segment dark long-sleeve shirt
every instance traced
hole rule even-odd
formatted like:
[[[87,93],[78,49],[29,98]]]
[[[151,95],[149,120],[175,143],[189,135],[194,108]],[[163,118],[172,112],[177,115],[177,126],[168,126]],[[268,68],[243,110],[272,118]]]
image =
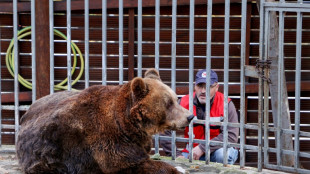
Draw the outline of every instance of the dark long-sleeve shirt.
[[[228,122],[233,123],[238,123],[238,115],[235,107],[232,101],[231,100],[228,104]],[[196,109],[197,119],[204,120],[205,120],[205,104],[200,104],[198,99],[196,95],[193,101],[193,102],[196,107]],[[231,127],[227,126],[228,134],[228,141],[233,143],[237,143],[238,141],[239,132],[239,128]],[[171,156],[171,141],[160,141],[161,146],[168,156]],[[211,140],[213,141],[218,141],[223,142],[223,126],[221,126],[220,129],[220,134],[216,137]],[[222,147],[220,146],[210,146],[210,151],[211,153],[216,150]],[[205,145],[203,144],[199,144],[199,148],[204,152],[205,152]],[[160,135],[171,136],[171,131],[167,130],[164,134]],[[176,156],[180,156],[182,152],[178,150],[177,149]],[[211,101],[211,107],[213,103],[213,98]]]

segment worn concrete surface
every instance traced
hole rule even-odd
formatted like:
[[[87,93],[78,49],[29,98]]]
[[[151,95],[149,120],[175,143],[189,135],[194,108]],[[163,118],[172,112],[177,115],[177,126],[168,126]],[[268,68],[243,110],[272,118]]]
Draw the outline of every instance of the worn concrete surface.
[[[187,174],[192,174],[190,173],[197,174],[254,174],[259,173],[256,168],[249,167],[243,168],[245,169],[240,169],[240,166],[234,165],[230,165],[226,167],[223,167],[223,164],[217,163],[211,163],[208,165],[201,161],[195,161],[192,163],[188,163],[190,162],[186,159],[178,159],[174,161],[172,161],[170,157],[161,157],[157,155],[151,157],[156,160],[161,160],[166,162],[174,166],[175,166],[184,173]],[[19,167],[15,152],[15,147],[13,146],[3,146],[1,147],[0,148],[0,174],[22,174],[22,173]],[[260,173],[263,174],[278,174],[282,173],[283,174],[285,172],[281,172],[263,169],[264,170]]]

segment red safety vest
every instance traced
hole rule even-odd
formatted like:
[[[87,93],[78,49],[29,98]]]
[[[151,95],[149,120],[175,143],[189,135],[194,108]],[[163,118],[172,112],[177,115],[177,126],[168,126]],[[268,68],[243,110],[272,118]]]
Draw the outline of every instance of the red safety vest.
[[[218,92],[216,92],[214,100],[212,106],[210,110],[210,117],[223,117],[224,115],[224,96],[222,93]],[[205,129],[203,125],[198,125],[194,127],[193,128],[193,132],[195,136],[194,139],[205,139]],[[189,95],[185,95],[187,96],[182,97],[180,104],[180,105],[189,110]],[[220,134],[220,128],[216,129],[210,129],[210,139],[212,139]],[[189,127],[186,127],[184,132],[184,136],[185,138],[189,138],[188,131],[189,133]],[[193,105],[193,113],[196,117],[196,107],[197,106]],[[182,152],[187,152],[188,154],[188,151],[185,147]],[[193,146],[194,147],[198,145],[198,143],[194,143]],[[232,99],[228,99],[228,102],[232,101],[230,100]],[[195,98],[195,93],[193,95]]]

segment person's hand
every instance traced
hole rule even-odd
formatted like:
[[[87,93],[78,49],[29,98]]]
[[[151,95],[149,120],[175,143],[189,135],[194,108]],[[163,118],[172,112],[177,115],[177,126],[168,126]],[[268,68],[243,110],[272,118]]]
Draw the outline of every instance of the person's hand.
[[[195,146],[197,147],[193,148],[193,159],[195,160],[199,160],[200,158],[204,153],[199,147],[200,146]]]

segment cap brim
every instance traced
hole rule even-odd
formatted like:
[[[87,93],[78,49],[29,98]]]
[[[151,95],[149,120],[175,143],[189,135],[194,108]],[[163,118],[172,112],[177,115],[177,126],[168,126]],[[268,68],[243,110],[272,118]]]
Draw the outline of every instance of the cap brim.
[[[197,84],[206,83],[206,79],[201,78],[197,80],[196,79],[195,84]],[[211,79],[210,80],[210,85],[214,85],[212,84],[216,83],[216,81]]]

